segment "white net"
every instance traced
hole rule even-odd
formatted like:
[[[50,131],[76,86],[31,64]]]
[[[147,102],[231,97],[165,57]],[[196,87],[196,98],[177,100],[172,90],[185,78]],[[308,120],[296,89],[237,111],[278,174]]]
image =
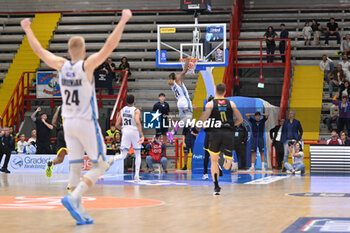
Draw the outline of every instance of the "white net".
[[[187,73],[190,74],[195,74],[196,65],[198,60],[199,59],[195,59],[191,58],[188,60],[190,60],[189,62],[188,69]],[[186,59],[181,59],[180,62],[181,60],[181,62],[183,70],[186,62]]]

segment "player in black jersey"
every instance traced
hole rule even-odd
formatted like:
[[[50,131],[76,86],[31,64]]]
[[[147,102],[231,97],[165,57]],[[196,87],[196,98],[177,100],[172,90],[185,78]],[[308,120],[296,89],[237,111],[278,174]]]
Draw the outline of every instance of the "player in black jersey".
[[[63,127],[63,119],[61,113],[61,106],[59,106],[56,110],[56,111],[53,117],[52,124],[56,127],[57,135],[56,139],[57,141],[57,149],[58,149],[57,153],[57,157],[53,160],[49,160],[46,167],[45,172],[47,177],[50,178],[52,175],[53,166],[62,163],[64,159],[67,154],[66,142],[65,141]]]
[[[234,127],[239,126],[243,121],[242,116],[233,102],[225,98],[224,97],[226,91],[226,87],[224,83],[219,83],[216,87],[215,94],[216,98],[205,105],[205,109],[199,121],[204,122],[208,120],[221,123],[219,124],[215,123],[210,129],[209,134],[209,147],[205,149],[209,151],[211,159],[211,172],[215,187],[214,190],[214,195],[220,195],[220,191],[221,189],[218,183],[219,170],[219,166],[224,168],[229,169],[231,165],[234,147]],[[220,151],[222,153],[219,160]],[[235,116],[235,120],[232,118]]]

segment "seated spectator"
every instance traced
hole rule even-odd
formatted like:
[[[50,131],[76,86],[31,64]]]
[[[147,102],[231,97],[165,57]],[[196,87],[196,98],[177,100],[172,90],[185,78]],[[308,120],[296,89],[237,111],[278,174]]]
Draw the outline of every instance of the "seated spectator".
[[[16,135],[14,134],[13,127],[8,127],[10,133],[10,137],[11,135],[14,139]]]
[[[305,47],[307,44],[307,42],[310,46],[311,44],[311,35],[312,29],[309,24],[309,22],[305,22],[302,32],[303,33],[304,43]]]
[[[340,49],[341,51],[338,52],[337,55],[348,55],[348,54],[350,51],[350,34],[346,34],[345,38],[346,39],[342,41]]]
[[[332,130],[331,134],[331,138],[327,140],[326,144],[329,145],[342,145],[342,141],[341,140],[338,136],[338,133],[334,130]]]
[[[322,31],[322,27],[320,25],[315,18],[314,20],[313,18],[311,26],[313,33],[313,34],[315,45],[320,45],[320,36]]]
[[[295,142],[297,143],[290,144],[288,148],[288,149],[292,156],[293,164],[292,166],[291,164],[287,162],[286,161],[284,165],[286,169],[288,174],[295,174],[299,175],[305,173],[305,166],[303,162],[304,153],[301,151],[303,151],[302,146],[300,142]]]
[[[321,71],[325,72],[324,73],[324,80],[329,84],[328,74],[333,71],[334,67],[333,61],[326,55],[324,55],[323,54],[322,59],[320,63],[320,67]]]
[[[28,139],[28,145],[32,142],[34,141],[36,144],[36,130],[34,130],[36,129],[32,130],[31,134],[31,138]]]
[[[337,100],[338,96],[337,94],[333,99],[333,104],[337,105],[339,109],[338,127],[337,128],[338,132],[342,131],[343,130],[345,125],[346,125],[348,131],[348,135],[350,131],[350,103],[348,102],[348,98],[347,96],[343,96],[341,100],[342,101],[339,101]]]
[[[267,30],[264,35],[264,38],[266,42],[266,52],[268,55],[271,54],[273,55],[275,51],[276,46],[275,41],[276,38],[278,38],[277,34],[274,30],[272,26],[269,26]],[[273,63],[274,57],[275,56],[267,56],[267,63]]]
[[[345,76],[345,80],[350,82],[350,66],[349,66],[347,71],[344,72]]]
[[[25,140],[25,136],[26,135],[22,134],[20,136],[20,141],[17,142],[17,153],[19,154],[23,154],[24,152],[25,147],[28,145],[26,141]]]
[[[36,146],[36,142],[34,141],[28,142],[28,145],[26,147],[26,153],[29,154],[36,154],[37,150]]]
[[[112,155],[116,153],[113,153],[112,144],[112,142],[114,139],[115,134],[118,133],[120,134],[120,132],[117,128],[116,130],[115,124],[111,124],[110,129],[109,128],[106,132],[105,140],[107,141],[106,143],[107,149],[107,153],[108,155]]]
[[[94,72],[95,86],[97,88],[107,88],[108,90],[108,94],[111,95],[112,95],[114,91],[113,90],[112,84],[114,73],[111,68],[106,59],[106,61],[104,62],[96,68]]]
[[[347,138],[347,133],[346,135],[345,131],[341,131],[340,134],[340,138],[342,142],[342,145],[349,146],[350,146],[350,139]]]
[[[337,86],[341,85],[344,81],[345,79],[345,75],[341,64],[338,64],[337,68],[328,74],[328,75],[327,79],[328,77],[329,89],[330,96],[332,99],[333,95],[333,86]]]
[[[336,23],[334,18],[332,17],[327,25],[325,36],[325,44],[328,45],[329,43],[329,36],[336,36],[338,46],[339,44],[340,46],[340,37],[338,24]]]
[[[118,68],[118,70],[123,71],[128,71],[128,76],[130,76],[131,75],[130,66],[128,62],[126,57],[122,57],[121,62]],[[118,74],[118,78],[117,83],[121,83],[122,81],[123,76],[123,72],[121,72]]]
[[[324,123],[327,124],[328,130],[331,132],[333,130],[332,123],[336,123],[336,125],[338,125],[339,111],[339,109],[337,105],[332,104],[330,108],[330,117],[329,117],[324,120]]]
[[[166,145],[159,140],[159,136],[161,135],[156,135],[155,137],[154,135],[152,142],[146,145],[146,150],[149,151],[149,155],[146,157],[146,161],[149,168],[150,169],[149,172],[153,172],[154,171],[153,164],[156,163],[161,163],[163,169],[166,174],[167,172],[167,159],[165,154],[166,152]]]
[[[350,62],[349,64],[347,55],[343,55],[342,58],[342,60],[339,64],[341,65],[344,72],[344,73],[349,71]]]
[[[113,142],[112,143],[112,150],[114,154],[118,154],[116,153],[120,154],[121,138],[121,136],[119,132],[115,133]]]
[[[114,81],[116,79],[116,75],[114,71],[116,70],[116,66],[114,62],[113,64],[112,58],[108,57],[110,58],[107,58],[107,60],[106,64],[109,66],[110,70],[111,72],[112,70],[111,76]]]
[[[0,141],[0,160],[1,162],[4,154],[6,155],[5,160],[1,169],[0,170],[2,172],[6,173],[10,173],[10,171],[8,169],[8,164],[10,160],[11,153],[15,148],[15,142],[14,138],[10,135],[10,131],[8,127],[5,127],[4,130],[4,134],[1,136]]]
[[[339,96],[340,100],[343,96],[347,96],[349,98],[350,91],[350,87],[349,83],[350,85],[349,81],[346,80],[346,81],[339,86]]]

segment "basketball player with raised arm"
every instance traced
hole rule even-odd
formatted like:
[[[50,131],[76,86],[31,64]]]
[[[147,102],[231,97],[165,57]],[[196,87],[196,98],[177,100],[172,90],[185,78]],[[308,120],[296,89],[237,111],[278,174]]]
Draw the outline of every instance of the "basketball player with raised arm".
[[[219,166],[228,169],[230,168],[233,156],[234,146],[234,127],[240,125],[243,121],[242,115],[241,115],[236,106],[235,103],[225,98],[224,97],[226,91],[226,87],[224,83],[219,83],[216,87],[214,100],[211,101],[206,104],[205,109],[201,116],[199,121],[203,122],[209,119],[221,122],[221,127],[217,128],[210,128],[210,132],[208,132],[209,140],[209,148],[205,148],[209,151],[211,159],[211,171],[212,177],[214,184],[214,195],[220,195],[220,191],[221,189],[218,182],[219,172]],[[235,115],[236,120],[232,119]]]
[[[142,131],[142,127],[140,117],[140,110],[135,107],[135,97],[132,95],[128,95],[126,99],[127,105],[119,112],[116,124],[117,128],[121,126],[122,129],[121,148],[120,147],[121,154],[116,154],[115,160],[120,160],[126,158],[128,152],[132,145],[135,151],[135,173],[134,182],[140,182],[139,174],[141,163],[141,146],[144,141],[144,136]]]
[[[52,176],[52,172],[54,165],[60,164],[63,162],[67,152],[66,144],[64,136],[63,126],[62,109],[60,105],[56,110],[56,111],[53,117],[52,124],[52,125],[56,127],[57,152],[57,156],[55,159],[47,161],[47,165],[45,171],[46,176],[49,178]]]
[[[63,103],[62,108],[62,115],[64,118],[64,134],[67,145],[70,167],[69,183],[74,191],[63,198],[61,202],[70,213],[78,225],[93,223],[93,219],[90,217],[82,206],[82,196],[97,180],[108,168],[108,164],[105,160],[106,146],[100,128],[97,121],[98,117],[98,113],[93,73],[96,67],[106,60],[117,46],[121,38],[125,25],[132,16],[131,10],[123,10],[121,19],[116,27],[108,37],[105,43],[99,52],[93,54],[85,60],[86,54],[84,38],[77,36],[71,37],[68,42],[68,52],[72,60],[69,60],[55,55],[43,48],[31,29],[31,23],[29,19],[25,19],[21,21],[21,25],[26,34],[31,47],[38,57],[42,60],[50,67],[59,72],[59,81]],[[83,158],[85,152],[93,164],[92,168],[88,171],[80,182],[80,176]]]
[[[172,73],[169,76],[168,84],[170,85],[172,90],[174,93],[177,100],[177,105],[179,112],[181,122],[182,121],[186,122],[188,119],[191,120],[193,116],[193,112],[191,100],[190,100],[187,88],[183,82],[184,77],[188,70],[189,62],[189,58],[187,57],[183,70],[180,74]],[[176,134],[179,129],[179,125],[177,124],[176,123],[173,130],[168,132],[167,135],[168,139],[170,143],[173,143],[173,135]]]

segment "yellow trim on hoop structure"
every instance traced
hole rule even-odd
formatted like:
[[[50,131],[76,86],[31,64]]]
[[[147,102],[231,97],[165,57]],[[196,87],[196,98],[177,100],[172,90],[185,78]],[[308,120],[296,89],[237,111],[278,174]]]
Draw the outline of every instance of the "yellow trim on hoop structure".
[[[160,28],[160,33],[176,33],[176,28]]]

